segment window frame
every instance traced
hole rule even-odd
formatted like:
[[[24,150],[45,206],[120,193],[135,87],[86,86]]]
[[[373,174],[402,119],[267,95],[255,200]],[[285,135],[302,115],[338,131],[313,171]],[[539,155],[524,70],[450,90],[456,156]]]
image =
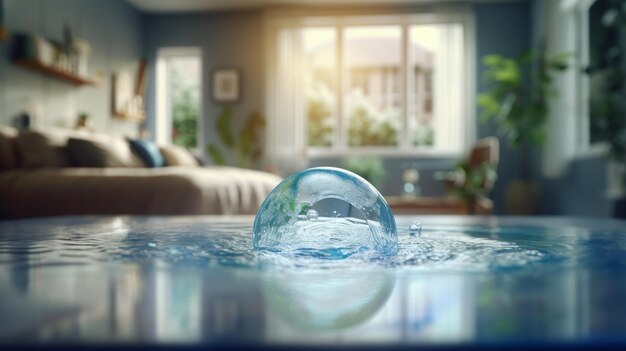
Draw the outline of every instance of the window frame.
[[[334,28],[336,40],[336,66],[339,71],[333,92],[337,98],[334,111],[335,124],[333,130],[333,143],[331,147],[309,146],[307,141],[305,147],[308,158],[319,158],[370,155],[390,157],[431,157],[436,158],[447,157],[454,158],[461,157],[475,141],[476,118],[475,99],[475,34],[473,13],[468,10],[436,13],[349,15],[335,16],[304,17],[297,23],[291,22],[288,26],[300,29],[313,28]],[[463,62],[464,78],[464,87],[461,92],[465,116],[461,132],[463,139],[459,150],[447,150],[435,147],[412,146],[409,125],[409,80],[413,78],[407,73],[409,64],[410,26],[430,24],[459,24],[463,27],[464,58]],[[397,146],[348,146],[348,117],[344,102],[346,98],[348,72],[344,69],[345,55],[344,40],[345,28],[354,26],[399,26],[401,34],[401,54],[403,59],[401,63],[401,103],[399,139]],[[303,127],[308,130],[308,119],[305,115]]]
[[[586,158],[602,156],[606,155],[609,149],[609,143],[605,141],[595,143],[591,143],[590,126],[589,87],[589,75],[581,71],[588,66],[590,62],[589,53],[589,46],[590,42],[589,33],[589,10],[596,0],[578,0],[576,5],[577,42],[577,58],[581,69],[578,75],[577,108],[578,113],[577,138],[577,145],[575,153],[575,158]]]
[[[167,97],[170,95],[169,88],[169,78],[167,72],[167,61],[172,58],[193,56],[198,58],[200,63],[199,72],[199,100],[196,137],[196,147],[190,150],[198,154],[203,154],[204,144],[204,115],[203,111],[204,107],[204,77],[203,73],[204,69],[203,49],[197,45],[192,47],[162,47],[157,50],[156,71],[156,103],[155,140],[158,144],[167,145],[172,145],[172,124],[173,122],[170,99]]]

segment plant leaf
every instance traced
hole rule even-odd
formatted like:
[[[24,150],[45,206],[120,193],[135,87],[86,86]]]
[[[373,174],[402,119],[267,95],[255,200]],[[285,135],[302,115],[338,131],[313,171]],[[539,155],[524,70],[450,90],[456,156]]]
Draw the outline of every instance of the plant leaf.
[[[223,144],[228,147],[232,148],[234,145],[234,137],[231,129],[232,109],[230,106],[225,106],[219,115],[216,120],[216,128],[219,137]]]
[[[207,147],[207,151],[213,160],[214,164],[219,165],[225,165],[226,163],[225,159],[222,153],[219,149],[218,147],[213,144],[209,144]]]

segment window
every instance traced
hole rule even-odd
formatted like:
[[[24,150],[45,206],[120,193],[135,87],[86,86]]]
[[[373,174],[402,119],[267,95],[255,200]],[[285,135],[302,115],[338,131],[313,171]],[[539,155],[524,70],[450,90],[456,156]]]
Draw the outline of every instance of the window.
[[[190,149],[196,149],[201,147],[200,138],[201,129],[199,125],[201,109],[202,86],[201,81],[202,60],[201,51],[197,48],[169,48],[159,50],[157,66],[157,94],[158,98],[157,109],[157,142],[168,144],[172,143]]]
[[[302,135],[297,131],[291,141],[302,141],[302,145],[283,145],[280,149],[291,148],[311,156],[366,153],[397,154],[461,154],[472,141],[474,106],[472,102],[473,92],[471,72],[473,72],[468,14],[464,13],[445,14],[357,17],[309,18],[275,25],[271,41],[269,97],[268,117],[291,127],[304,129]],[[283,135],[290,132],[284,128]],[[283,126],[275,122],[278,129]]]
[[[611,98],[615,89],[619,89],[610,78],[616,74],[611,65],[616,59],[610,54],[619,48],[619,29],[614,26],[610,26],[602,22],[607,20],[610,2],[605,0],[597,0],[595,1],[587,1],[588,8],[585,13],[587,25],[586,32],[587,43],[583,49],[588,73],[587,83],[584,89],[588,106],[587,139],[590,145],[602,143],[608,140],[611,131],[606,129],[612,127],[605,124],[613,115]]]

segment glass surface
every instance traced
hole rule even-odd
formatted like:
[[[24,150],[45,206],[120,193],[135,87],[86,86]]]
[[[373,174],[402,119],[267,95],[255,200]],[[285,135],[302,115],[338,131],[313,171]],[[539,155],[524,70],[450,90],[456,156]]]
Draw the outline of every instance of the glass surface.
[[[189,217],[68,217],[0,222],[0,344],[32,345],[169,344],[199,346],[209,344],[318,347],[359,345],[429,347],[447,345],[454,347],[507,346],[528,347],[582,344],[613,347],[626,345],[626,224],[622,221],[551,218],[487,218],[446,216],[398,217],[398,255],[384,259],[353,257],[342,260],[328,260],[254,252],[252,248],[252,217]],[[409,235],[409,225],[417,219],[422,223],[422,235],[418,238]]]
[[[336,116],[336,83],[337,69],[336,30],[332,28],[307,28],[302,30],[302,42],[304,54],[303,60],[304,65],[306,92],[306,113],[308,120],[308,142],[310,146],[322,146],[327,147],[332,145]]]
[[[321,258],[338,259],[375,250],[377,256],[395,255],[398,247],[396,223],[389,207],[385,200],[375,187],[359,176],[349,171],[337,168],[319,167],[305,170],[291,175],[274,188],[262,204],[255,219],[253,230],[253,243],[255,248],[273,251],[289,252]]]
[[[347,71],[346,106],[346,112],[348,120],[348,146],[394,146],[398,144],[400,122],[402,78],[401,69],[403,59],[401,45],[402,32],[400,26],[361,26],[357,27],[347,27],[344,31],[344,45],[345,67]]]

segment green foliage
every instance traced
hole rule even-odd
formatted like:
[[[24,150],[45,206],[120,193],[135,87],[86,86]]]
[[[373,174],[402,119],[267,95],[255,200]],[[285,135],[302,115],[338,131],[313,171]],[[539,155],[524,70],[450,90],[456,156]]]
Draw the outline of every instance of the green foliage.
[[[209,144],[207,147],[207,151],[212,159],[213,159],[214,164],[222,166],[227,164],[225,158],[219,148],[213,144]]]
[[[342,167],[359,175],[376,187],[380,185],[385,176],[385,170],[382,162],[380,158],[364,157],[348,157],[342,163]]]
[[[236,143],[236,150],[237,164],[241,167],[249,168],[251,166],[251,162],[260,158],[262,151],[261,147],[258,143],[259,137],[259,131],[265,127],[265,121],[261,115],[257,112],[253,112],[249,116],[239,133]]]
[[[485,68],[484,79],[491,87],[486,92],[478,95],[477,102],[481,108],[480,119],[484,122],[492,120],[496,123],[498,134],[507,139],[510,145],[517,147],[527,144],[538,146],[544,145],[547,139],[546,124],[548,113],[548,99],[555,97],[557,93],[553,86],[552,73],[566,69],[568,54],[560,54],[549,56],[532,52],[528,52],[515,59],[506,58],[498,55],[488,55],[483,58],[483,64]],[[529,82],[524,77],[531,77]]]
[[[219,137],[221,141],[225,146],[230,147],[234,147],[234,136],[231,128],[232,112],[232,108],[229,106],[225,106],[218,116],[216,120],[216,129]]]
[[[414,146],[434,146],[434,131],[432,126],[426,125],[422,125],[418,128],[415,128],[414,132],[413,141]]]
[[[332,111],[331,109],[334,104],[334,99],[332,94],[326,86],[320,84],[307,90],[307,105],[308,127],[308,140],[310,146],[331,146],[332,142]]]
[[[172,101],[172,122],[173,131],[172,140],[174,144],[187,148],[195,148],[197,145],[197,122],[199,114],[199,110],[198,97],[193,88],[180,85],[177,85],[173,90]],[[173,74],[177,73],[174,70]]]
[[[497,178],[496,166],[489,162],[485,162],[478,166],[471,166],[467,163],[462,162],[455,165],[454,170],[449,172],[438,172],[434,175],[436,179],[445,181],[452,186],[450,191],[467,203],[473,203],[475,199],[481,196],[487,195],[488,185],[493,183]]]
[[[393,122],[397,122],[398,118],[394,118],[395,116],[393,112],[385,114],[375,108],[368,98],[361,93],[352,93],[348,100],[349,122],[348,134],[349,138],[348,142],[349,146],[389,146],[397,144],[397,128]]]
[[[347,100],[348,120],[348,146],[391,146],[397,144],[398,132],[397,122],[399,121],[397,110],[385,111],[379,111],[363,93],[358,91],[351,93]],[[308,138],[310,146],[331,146],[333,135],[333,125],[334,119],[333,112],[334,100],[333,93],[324,85],[320,84],[308,89],[307,94]],[[418,140],[432,146],[432,133]]]
[[[255,112],[251,113],[238,133],[236,139],[232,130],[232,107],[226,106],[220,113],[215,124],[219,139],[224,145],[235,152],[236,161],[235,165],[243,168],[250,168],[253,162],[259,159],[262,154],[262,149],[259,144],[260,140],[260,132],[265,126],[265,120],[259,113]],[[216,165],[224,165],[227,163],[223,153],[217,145],[212,143],[207,146],[207,151]]]
[[[295,193],[295,183],[296,179],[292,178],[291,180],[288,179],[277,186],[278,198],[283,200],[281,201],[274,201],[269,204],[271,213],[277,213],[271,220],[272,226],[282,226],[296,220],[298,215],[306,215],[306,211],[311,208],[311,204],[305,201],[298,203],[297,197]]]

